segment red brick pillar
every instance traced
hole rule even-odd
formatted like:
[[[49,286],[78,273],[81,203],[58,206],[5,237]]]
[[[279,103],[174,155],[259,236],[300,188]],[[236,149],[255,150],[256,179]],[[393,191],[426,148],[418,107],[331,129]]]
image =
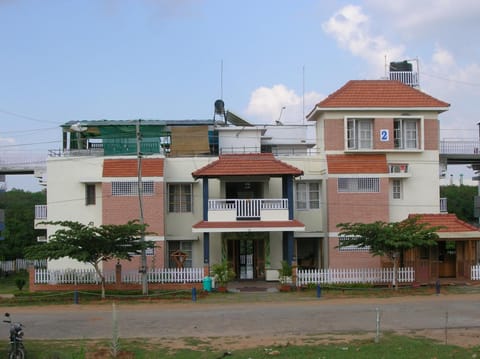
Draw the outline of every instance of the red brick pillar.
[[[120,263],[118,261],[115,267],[116,278],[116,286],[120,286],[122,282],[122,267]]]
[[[298,268],[297,263],[298,262],[294,261],[292,263],[292,284],[295,288],[296,287],[297,277],[297,270]]]
[[[207,263],[205,266],[204,264],[204,277],[210,276],[209,275],[210,273],[209,266]]]
[[[35,292],[35,270],[34,266],[29,266],[28,270],[29,274],[29,291],[31,292]]]

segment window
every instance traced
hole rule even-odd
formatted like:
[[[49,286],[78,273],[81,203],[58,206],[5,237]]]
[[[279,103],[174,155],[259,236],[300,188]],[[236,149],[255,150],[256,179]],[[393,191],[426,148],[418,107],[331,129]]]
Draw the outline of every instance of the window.
[[[85,204],[88,205],[95,205],[96,203],[96,189],[95,184],[86,184],[85,187]]]
[[[296,184],[296,209],[320,209],[320,184],[317,182],[300,182]]]
[[[350,237],[346,236],[340,236],[339,239],[339,245],[338,250],[341,252],[369,252],[370,250],[370,246],[361,247],[357,245],[350,245],[342,247],[340,245],[341,242],[346,240]]]
[[[138,181],[117,181],[112,183],[112,196],[138,196]],[[154,195],[154,181],[142,181],[143,190],[143,195]]]
[[[168,258],[169,268],[177,268],[177,264],[172,254],[179,250],[187,255],[185,260],[183,263],[184,268],[192,268],[192,241],[168,241]]]
[[[348,149],[372,149],[372,125],[373,119],[347,119],[347,145]]]
[[[338,178],[337,188],[339,192],[366,193],[376,193],[380,192],[380,183],[379,178]]]
[[[192,212],[192,184],[169,184],[168,186],[169,212],[173,213]]]
[[[394,179],[392,182],[392,198],[395,199],[401,199],[402,194],[401,189],[401,180],[397,179]]]
[[[417,127],[418,119],[394,119],[394,147],[397,149],[414,149],[418,148],[417,139]]]

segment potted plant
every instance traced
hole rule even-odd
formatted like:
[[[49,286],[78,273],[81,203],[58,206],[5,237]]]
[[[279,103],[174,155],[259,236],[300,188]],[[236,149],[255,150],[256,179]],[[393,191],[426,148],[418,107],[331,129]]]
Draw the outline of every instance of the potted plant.
[[[281,262],[281,267],[282,268],[278,269],[280,285],[280,291],[290,291],[291,289],[292,277],[292,266],[285,260]]]
[[[235,278],[235,273],[229,265],[228,260],[222,260],[222,262],[214,264],[212,267],[212,273],[215,279],[215,282],[218,283],[218,291],[226,291],[226,287],[227,283]]]

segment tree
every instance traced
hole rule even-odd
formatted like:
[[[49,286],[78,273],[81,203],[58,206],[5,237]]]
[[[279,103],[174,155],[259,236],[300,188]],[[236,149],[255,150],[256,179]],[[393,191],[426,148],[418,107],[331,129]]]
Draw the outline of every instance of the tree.
[[[147,226],[139,224],[138,221],[130,221],[126,224],[122,225],[101,225],[97,227],[86,225],[73,221],[53,221],[51,222],[44,222],[45,224],[62,226],[54,234],[50,236],[48,242],[28,247],[25,252],[27,258],[34,259],[58,259],[64,257],[69,257],[77,260],[81,262],[92,264],[101,281],[102,299],[105,299],[105,278],[100,266],[102,262],[110,260],[114,258],[130,260],[133,254],[137,254],[144,248],[153,247],[153,242],[149,241],[141,241],[141,236]]]
[[[339,235],[346,238],[339,242],[339,247],[343,247],[353,245],[360,247],[369,248],[370,253],[375,256],[387,256],[393,263],[393,287],[397,290],[397,272],[399,256],[402,251],[414,248],[437,245],[438,235],[436,231],[442,227],[432,227],[427,223],[419,223],[418,217],[409,217],[405,221],[388,223],[380,221],[366,224],[362,223],[341,223],[336,226],[340,229]]]
[[[478,187],[474,186],[466,186],[462,185],[460,186],[451,185],[447,186],[440,186],[440,196],[447,198],[448,213],[455,213],[457,217],[462,220],[473,224],[477,224],[479,220],[474,217],[474,200],[478,193]]]
[[[46,203],[46,198],[45,191],[37,192],[30,192],[18,189],[14,189],[0,194],[0,208],[5,210],[5,230],[1,233],[5,239],[0,242],[0,260],[12,260],[24,257],[24,247],[37,243],[35,238],[43,232],[34,229],[34,214],[35,205]]]

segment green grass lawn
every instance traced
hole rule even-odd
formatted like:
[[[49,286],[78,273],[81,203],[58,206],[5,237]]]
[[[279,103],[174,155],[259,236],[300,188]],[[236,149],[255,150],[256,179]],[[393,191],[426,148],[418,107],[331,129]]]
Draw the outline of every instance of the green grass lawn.
[[[372,340],[355,340],[350,342],[334,343],[326,345],[318,345],[314,343],[301,346],[289,345],[265,347],[258,347],[250,349],[230,351],[226,358],[250,358],[254,359],[275,357],[276,358],[318,359],[355,358],[364,359],[379,358],[405,359],[426,358],[476,358],[480,356],[480,347],[464,348],[438,343],[427,339],[385,334],[377,344]],[[197,341],[193,340],[185,341],[186,349],[173,349],[162,346],[161,340],[120,340],[120,351],[131,352],[130,356],[117,356],[121,358],[156,358],[197,359],[212,359],[221,358],[228,349],[212,348],[207,340]],[[26,340],[25,344],[29,358],[47,359],[78,358],[84,359],[96,352],[111,353],[111,347],[107,341],[97,342],[83,340],[75,341],[30,341]],[[0,345],[0,357],[6,357],[7,342],[3,341]],[[107,358],[110,356],[106,355],[101,357]]]

